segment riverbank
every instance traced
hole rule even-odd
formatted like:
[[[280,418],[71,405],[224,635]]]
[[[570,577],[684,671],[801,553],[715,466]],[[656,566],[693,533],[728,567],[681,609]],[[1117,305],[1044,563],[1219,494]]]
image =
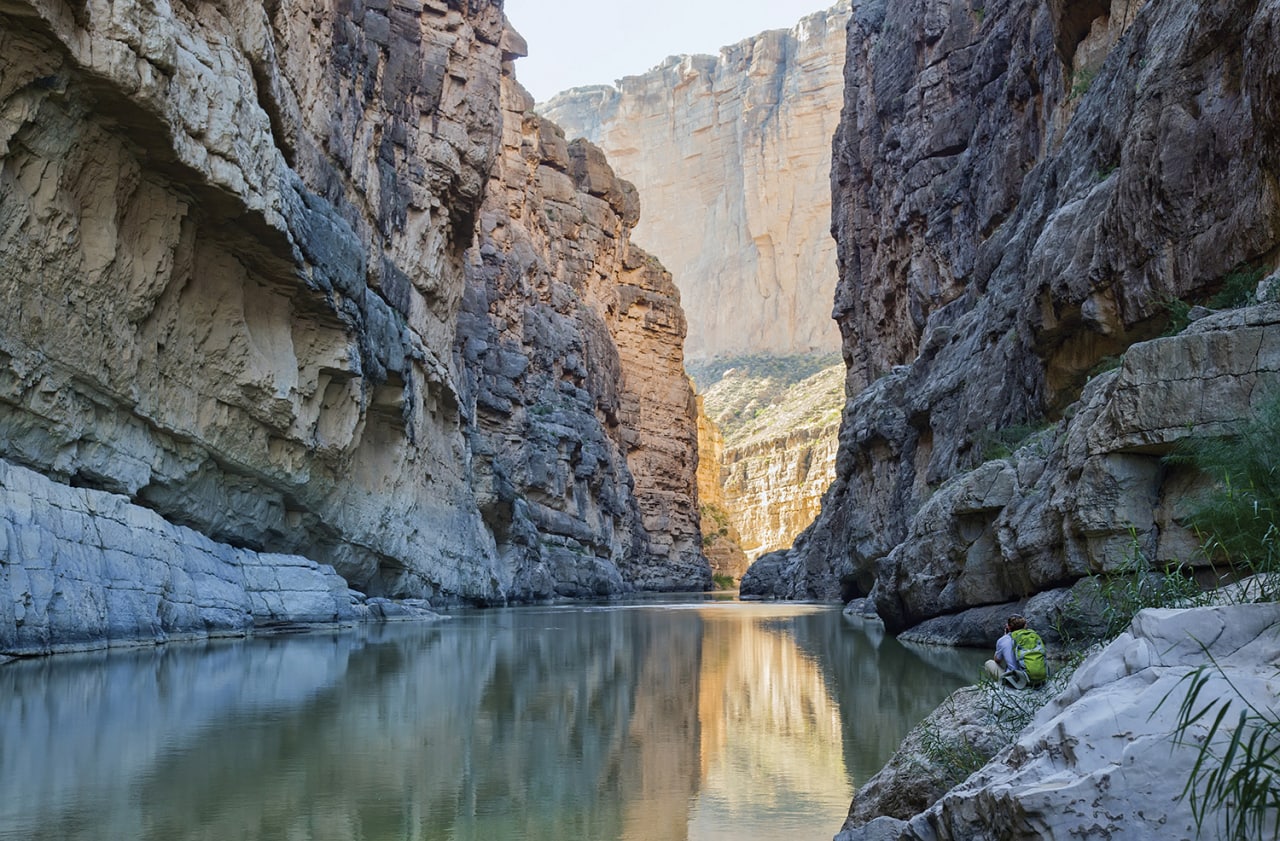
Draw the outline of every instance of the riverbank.
[[[1276,694],[1276,665],[1280,660],[1280,604],[1268,603],[1173,609],[1149,609],[1138,613],[1127,632],[1088,657],[1012,740],[1001,737],[1001,705],[1009,703],[1010,693],[995,688],[962,687],[910,734],[883,770],[859,788],[837,841],[932,841],[936,839],[1032,839],[1100,836],[1112,838],[1196,837],[1198,831],[1189,799],[1183,796],[1214,717],[1209,714],[1179,735],[1180,708],[1196,674],[1207,679],[1198,705],[1228,702],[1232,708],[1224,720],[1232,727],[1243,708],[1271,712]],[[964,758],[981,754],[994,754],[991,760],[954,787],[941,791],[945,757]],[[1213,736],[1225,745],[1232,732],[1226,728]],[[1208,823],[1202,828],[1211,838],[1220,826]]]
[[[262,552],[218,542],[190,528],[174,524],[118,494],[61,484],[18,465],[0,459],[0,641],[0,659],[117,647],[248,635],[304,627],[353,625],[365,622],[436,616],[427,601],[374,598],[353,590],[333,568],[298,555]]]

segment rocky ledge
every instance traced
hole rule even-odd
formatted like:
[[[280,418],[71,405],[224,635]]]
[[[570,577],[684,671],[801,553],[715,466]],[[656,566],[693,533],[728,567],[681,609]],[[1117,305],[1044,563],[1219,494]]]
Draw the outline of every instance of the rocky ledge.
[[[1216,711],[1190,726],[1178,739],[1179,710],[1194,673],[1211,663],[1196,706],[1230,699],[1231,709],[1215,738],[1225,748],[1241,710],[1272,711],[1277,691],[1276,665],[1280,660],[1280,603],[1141,611],[1128,631],[1076,669],[1065,689],[1043,707],[1016,740],[961,784],[941,795],[912,788],[910,769],[921,762],[921,751],[909,739],[887,767],[858,791],[848,821],[835,841],[938,841],[942,839],[1002,840],[1072,838],[1193,838],[1198,836],[1189,800],[1182,795]],[[985,732],[981,704],[973,699],[981,690],[967,689],[952,697],[953,714],[945,712],[938,718],[958,736]],[[1210,819],[1200,837],[1221,837],[1221,827]]]
[[[219,543],[192,529],[170,523],[155,512],[133,504],[123,495],[63,485],[25,468],[0,460],[0,555],[31,559],[23,564],[0,563],[0,655],[36,655],[123,645],[228,636],[322,624],[352,624],[360,621],[439,617],[420,600],[371,599],[351,590],[333,568],[298,555],[263,553]]]

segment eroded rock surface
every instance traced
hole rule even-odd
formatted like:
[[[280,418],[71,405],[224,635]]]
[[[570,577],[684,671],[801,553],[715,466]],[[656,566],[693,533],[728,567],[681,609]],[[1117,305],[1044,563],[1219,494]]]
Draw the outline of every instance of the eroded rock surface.
[[[1264,604],[1178,610],[1147,610],[1137,615],[1129,631],[1086,661],[1075,673],[1064,692],[1043,707],[1017,741],[927,809],[906,818],[891,814],[891,800],[882,801],[887,809],[877,818],[856,806],[836,841],[934,841],[938,839],[1028,839],[1106,836],[1133,838],[1197,837],[1189,798],[1181,796],[1216,710],[1176,739],[1179,707],[1190,686],[1189,678],[1212,657],[1196,707],[1228,700],[1233,707],[1215,741],[1220,756],[1246,703],[1261,711],[1271,708],[1276,693],[1275,664],[1280,654],[1280,605]],[[1221,810],[1216,810],[1205,825],[1203,835],[1222,838]],[[916,758],[897,756],[904,768]]]
[[[671,276],[651,257],[629,243],[628,234],[640,210],[633,186],[615,176],[599,149],[580,139],[567,144],[559,127],[532,114],[532,99],[510,78],[503,85],[504,148],[480,214],[477,244],[468,254],[468,288],[459,327],[460,350],[467,373],[466,411],[474,414],[472,467],[482,510],[505,563],[515,570],[517,589],[540,596],[606,594],[633,587],[662,590],[701,589],[710,585],[710,570],[701,552],[696,486],[697,451],[695,402],[683,365],[684,318]]]
[[[921,0],[907,4],[861,3],[850,29],[845,116],[836,140],[833,186],[841,271],[835,307],[851,369],[836,477],[816,522],[784,556],[767,556],[768,595],[833,598],[871,594],[892,630],[971,607],[1016,602],[1117,564],[1136,543],[1147,559],[1189,558],[1192,545],[1177,524],[1192,479],[1161,467],[1159,458],[1186,434],[1216,434],[1233,428],[1278,386],[1269,347],[1278,328],[1270,308],[1206,319],[1185,334],[1130,348],[1120,372],[1086,381],[1098,365],[1164,329],[1169,298],[1195,300],[1216,290],[1240,266],[1272,271],[1280,217],[1275,165],[1280,136],[1275,110],[1280,74],[1266,35],[1280,26],[1280,3],[1213,7],[1119,2],[1066,6],[1012,0],[981,6]],[[983,442],[1012,427],[1062,424],[1066,426],[1015,457],[991,463]]]
[[[704,550],[714,574],[732,577],[735,581],[739,580],[750,564],[742,547],[742,538],[735,524],[725,496],[723,468],[724,440],[720,429],[705,413],[703,397],[699,394],[696,398],[698,409],[697,419],[699,460],[697,477]]]
[[[482,2],[457,10],[444,3],[337,14],[311,3],[149,6],[124,2],[93,4],[76,16],[63,4],[9,3],[3,11],[3,204],[0,208],[0,278],[8,306],[0,317],[0,418],[5,456],[60,481],[115,492],[224,543],[307,556],[333,566],[356,587],[375,592],[498,599],[510,578],[496,564],[468,484],[449,348],[462,277],[461,255],[496,146],[500,9]]]
[[[583,136],[600,145],[619,174],[637,185],[646,210],[635,231],[635,240],[657,255],[673,273],[692,325],[685,349],[691,360],[743,353],[791,354],[836,349],[839,339],[830,322],[836,251],[830,235],[830,139],[838,122],[846,24],[851,4],[846,1],[805,18],[792,29],[770,31],[722,49],[718,56],[674,56],[648,72],[619,80],[618,86],[572,89],[541,105],[539,111],[565,128],[569,136]]]
[[[494,495],[469,370],[458,354],[458,314],[468,294],[468,249],[488,233],[477,223],[503,141],[502,74],[523,49],[496,2],[312,3],[139,4],[128,0],[77,5],[21,0],[0,7],[0,291],[0,457],[65,486],[104,492],[191,530],[232,552],[310,559],[368,595],[489,603],[553,594],[700,585],[707,575],[697,550],[692,409],[678,354],[682,322],[677,298],[658,267],[624,246],[639,207],[596,152],[585,148],[553,188],[619,208],[603,224],[617,249],[610,258],[584,247],[578,260],[604,260],[593,278],[601,344],[568,368],[602,361],[591,377],[608,382],[584,400],[571,373],[563,391],[575,414],[547,439],[554,452],[577,434],[615,437],[611,469],[593,472],[575,506],[520,486],[519,503],[536,513],[522,538],[544,546],[571,533],[585,552],[566,551],[550,572],[533,574],[490,504]],[[562,359],[563,336],[509,322],[501,338],[531,357],[494,356],[499,376],[517,380],[541,358]],[[2,559],[9,574],[50,560],[18,551],[10,540]],[[522,446],[527,431],[514,425],[500,432]],[[529,443],[530,462],[546,456],[544,443]],[[657,335],[664,345],[653,354],[645,343]],[[656,444],[651,423],[668,425]],[[191,560],[175,549],[175,569]]]
[[[241,634],[272,625],[349,622],[364,618],[364,610],[353,602],[346,582],[332,570],[304,557],[259,553],[218,543],[190,529],[169,523],[154,512],[132,504],[122,495],[62,485],[24,468],[0,460],[0,552],[7,560],[0,567],[0,651],[12,654],[39,654],[141,640],[161,641]]]

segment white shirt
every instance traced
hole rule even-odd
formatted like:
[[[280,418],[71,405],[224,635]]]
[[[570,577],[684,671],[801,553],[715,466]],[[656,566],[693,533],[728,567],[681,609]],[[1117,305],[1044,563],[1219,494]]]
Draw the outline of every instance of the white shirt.
[[[1022,668],[1016,657],[1014,643],[1010,633],[1006,633],[998,639],[995,650],[997,662],[1001,664],[1005,670],[1009,670]]]

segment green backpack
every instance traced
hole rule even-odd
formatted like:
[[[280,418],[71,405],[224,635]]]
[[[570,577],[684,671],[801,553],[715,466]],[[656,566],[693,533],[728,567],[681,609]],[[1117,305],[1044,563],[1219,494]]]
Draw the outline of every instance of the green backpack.
[[[1038,684],[1044,682],[1047,678],[1047,666],[1045,656],[1045,647],[1039,635],[1033,630],[1025,628],[1011,632],[1011,636],[1015,646],[1015,654],[1030,684]]]

